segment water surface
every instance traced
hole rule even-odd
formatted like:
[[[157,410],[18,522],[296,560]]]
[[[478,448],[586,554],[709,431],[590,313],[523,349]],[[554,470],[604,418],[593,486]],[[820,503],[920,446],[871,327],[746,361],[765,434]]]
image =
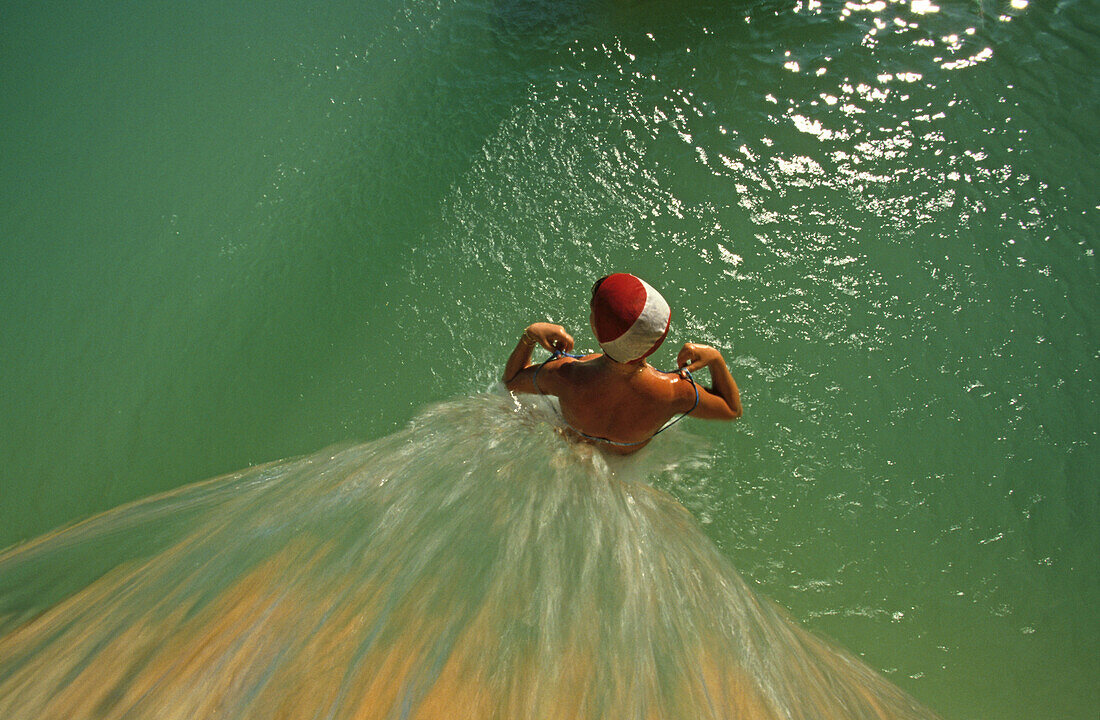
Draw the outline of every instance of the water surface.
[[[585,337],[584,296],[593,278],[614,270],[635,271],[661,290],[676,310],[669,345],[654,361],[667,366],[683,340],[722,347],[743,390],[747,416],[735,426],[688,425],[714,443],[714,461],[668,487],[753,588],[947,718],[1093,717],[1097,703],[1098,580],[1096,366],[1097,9],[1094,2],[547,3],[487,0],[229,8],[211,3],[46,4],[0,10],[0,294],[5,372],[0,377],[0,545],[27,540],[60,524],[166,489],[339,442],[388,436],[427,404],[487,389],[524,324],[549,318]]]

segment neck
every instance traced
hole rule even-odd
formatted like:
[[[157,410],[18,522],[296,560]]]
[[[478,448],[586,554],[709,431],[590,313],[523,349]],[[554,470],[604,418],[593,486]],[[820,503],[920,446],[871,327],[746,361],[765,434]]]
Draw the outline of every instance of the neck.
[[[617,362],[604,353],[603,358],[603,363],[605,367],[614,372],[626,375],[635,373],[643,369],[646,365],[644,358],[624,363]]]

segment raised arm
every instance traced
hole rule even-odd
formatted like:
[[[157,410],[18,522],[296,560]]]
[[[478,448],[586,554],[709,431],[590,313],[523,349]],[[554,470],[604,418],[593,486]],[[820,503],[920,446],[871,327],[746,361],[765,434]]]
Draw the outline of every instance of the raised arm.
[[[693,372],[704,367],[709,369],[712,380],[712,387],[708,389],[701,388],[699,406],[691,412],[691,416],[706,419],[734,420],[742,416],[743,412],[738,388],[727,367],[724,359],[719,351],[712,347],[700,344],[686,343],[678,354],[677,366]]]
[[[502,380],[509,390],[529,393],[535,391],[529,377],[530,373],[523,373],[524,370],[531,366],[531,355],[535,345],[540,345],[550,351],[559,350],[563,352],[570,352],[574,346],[573,338],[560,326],[549,323],[534,323],[527,327],[507,361]]]

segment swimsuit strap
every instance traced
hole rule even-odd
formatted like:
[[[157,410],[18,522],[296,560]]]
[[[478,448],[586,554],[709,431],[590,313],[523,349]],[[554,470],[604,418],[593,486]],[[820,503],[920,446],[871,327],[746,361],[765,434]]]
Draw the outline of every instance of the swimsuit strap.
[[[675,371],[660,371],[669,374],[675,373],[687,378],[695,391],[695,401],[692,408],[667,423],[645,440],[634,442],[621,442],[601,437],[589,435],[572,426],[556,407],[552,406],[562,423],[572,431],[589,440],[596,441],[618,446],[637,446],[647,443],[656,436],[681,420],[696,409],[700,401],[699,390],[692,376],[691,372],[687,370],[686,366]],[[555,349],[550,356],[537,367],[533,376],[533,383],[537,392],[540,396],[544,395],[538,385],[537,380],[538,373],[550,361],[564,357],[578,359],[585,356],[568,353]]]

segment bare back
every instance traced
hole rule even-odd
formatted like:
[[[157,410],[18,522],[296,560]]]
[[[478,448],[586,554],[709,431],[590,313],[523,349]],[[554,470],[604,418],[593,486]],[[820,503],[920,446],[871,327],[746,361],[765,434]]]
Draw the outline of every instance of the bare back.
[[[563,417],[569,425],[587,435],[621,443],[639,443],[635,445],[604,444],[603,449],[620,454],[628,454],[642,448],[662,426],[676,414],[690,410],[694,404],[695,391],[690,382],[673,373],[664,373],[645,363],[615,366],[607,362],[603,355],[591,355],[576,361],[564,358],[547,363],[540,371],[537,379],[539,391],[558,396]]]
[[[568,355],[574,345],[573,338],[559,325],[539,322],[529,325],[506,362],[502,381],[511,392],[553,395],[560,399],[561,412],[575,439],[597,443],[608,452],[627,454],[640,450],[677,413],[688,413],[699,419],[734,420],[743,415],[739,391],[720,352],[707,345],[685,343],[676,358],[677,366],[690,373],[708,368],[713,386],[704,389],[691,376],[658,371],[642,359],[619,363],[606,354],[593,354],[578,358]],[[531,352],[537,344],[552,352],[554,357],[542,364],[531,364]]]

